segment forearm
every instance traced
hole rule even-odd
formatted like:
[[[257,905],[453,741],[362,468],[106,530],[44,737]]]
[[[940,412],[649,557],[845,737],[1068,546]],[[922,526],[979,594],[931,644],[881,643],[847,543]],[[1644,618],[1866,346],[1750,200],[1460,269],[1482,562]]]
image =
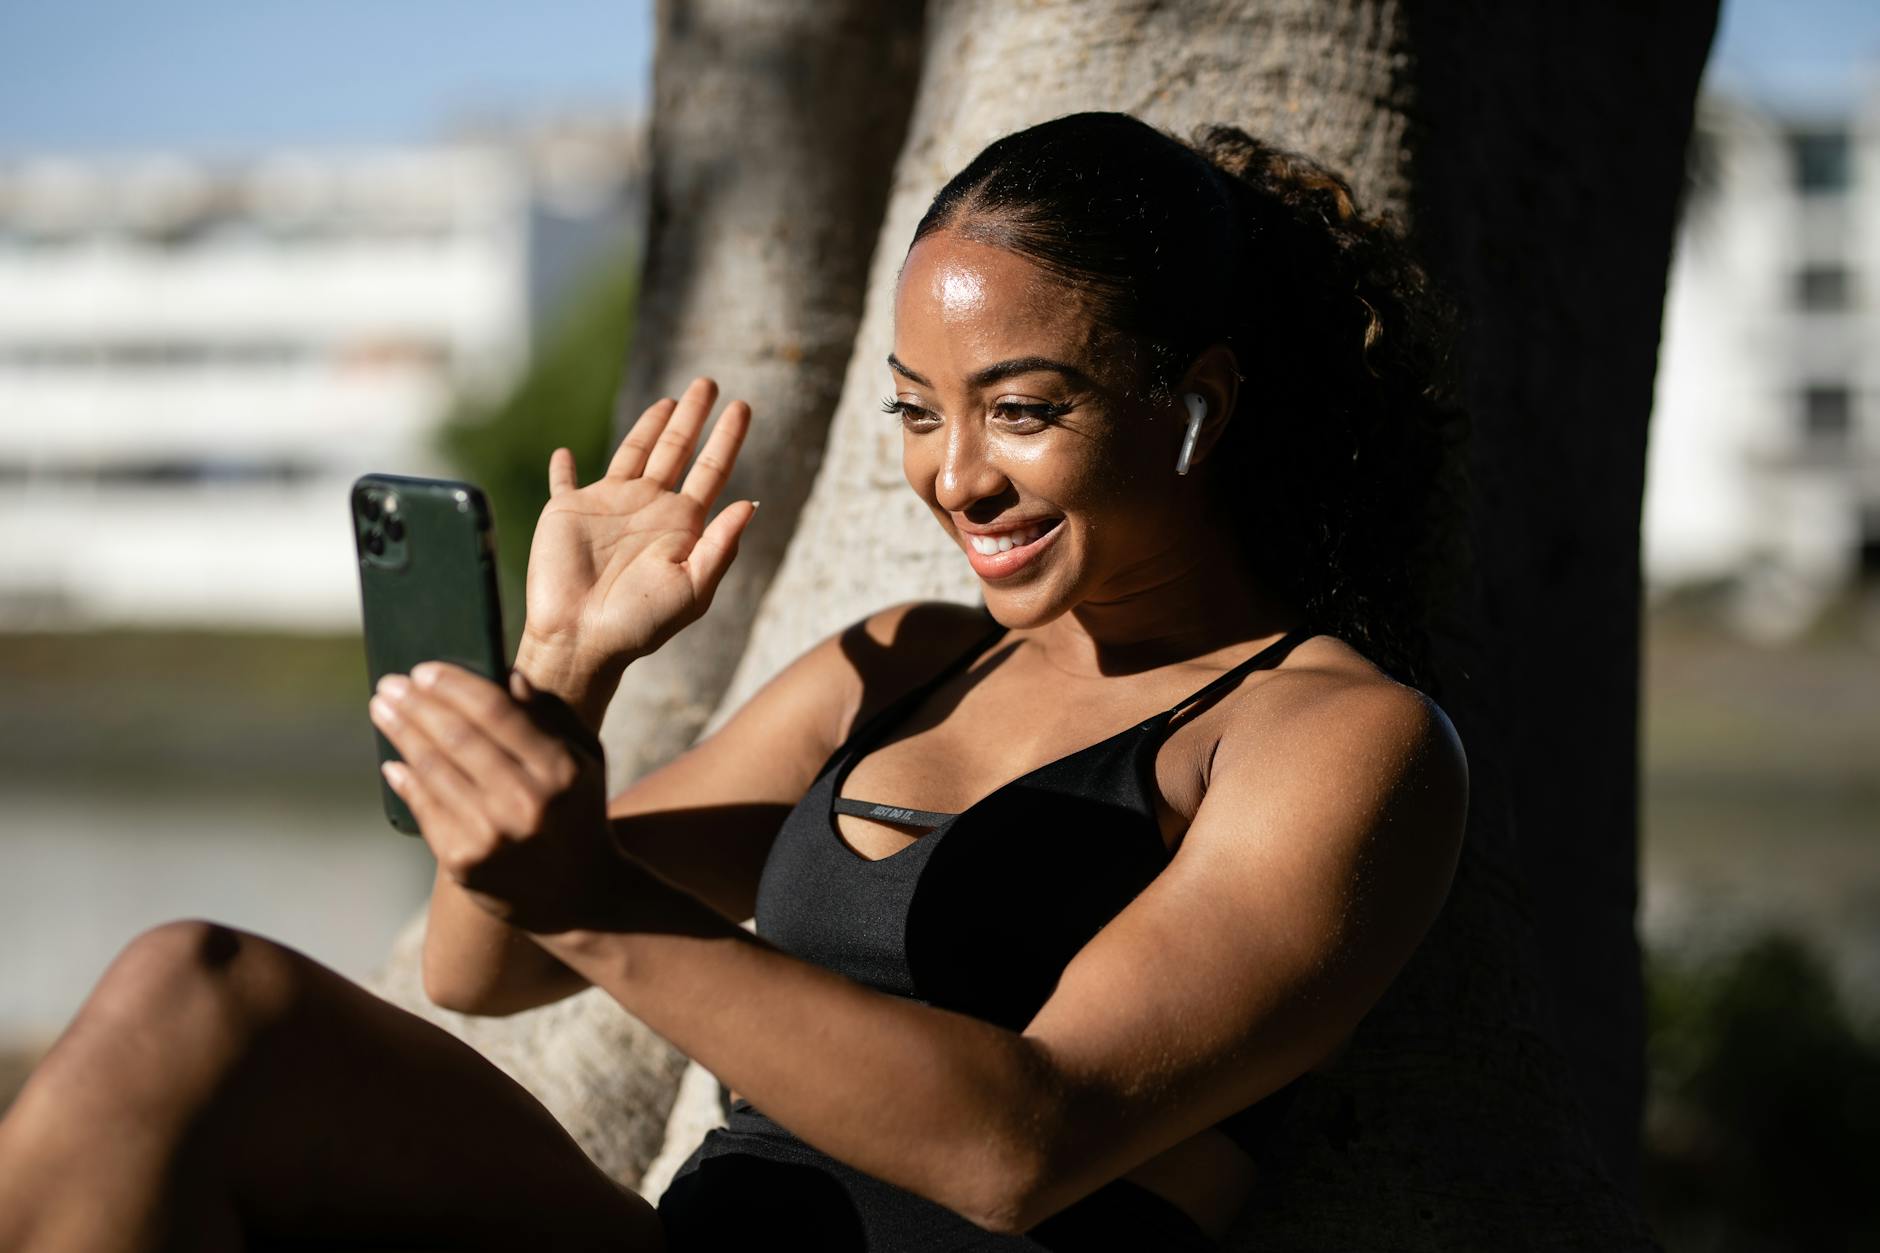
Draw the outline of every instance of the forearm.
[[[479,907],[440,865],[434,880],[421,961],[425,994],[438,1006],[467,1013],[505,1015],[553,1002],[583,989],[587,982],[541,948],[525,932]],[[597,730],[625,665],[615,669],[581,660],[572,650],[549,648],[524,636],[514,667],[537,691],[548,692],[566,702],[590,730]]]
[[[991,1229],[1001,1229],[1033,1187],[1042,1166],[1044,1129],[1058,1124],[1059,1086],[1044,1057],[1025,1037],[976,1018],[886,994],[783,952],[629,859],[619,927],[536,937],[538,943],[804,1141],[873,1176],[934,1200]]]
[[[422,978],[426,995],[440,1007],[466,1013],[505,1015],[552,1002],[587,987],[586,980],[547,952],[526,933],[483,910],[440,868],[434,880],[421,959]]]

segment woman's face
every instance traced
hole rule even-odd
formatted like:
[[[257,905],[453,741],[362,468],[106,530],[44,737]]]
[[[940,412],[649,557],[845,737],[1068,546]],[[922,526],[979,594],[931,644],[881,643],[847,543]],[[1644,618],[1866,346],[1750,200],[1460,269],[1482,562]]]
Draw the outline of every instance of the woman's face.
[[[904,473],[981,580],[988,607],[1007,627],[1039,626],[1084,602],[1142,594],[1183,566],[1180,485],[1197,483],[1173,474],[1183,424],[1129,393],[1137,371],[1119,338],[1105,333],[1076,291],[1013,252],[940,231],[919,240],[905,260],[896,293],[894,350],[889,365],[904,434]]]

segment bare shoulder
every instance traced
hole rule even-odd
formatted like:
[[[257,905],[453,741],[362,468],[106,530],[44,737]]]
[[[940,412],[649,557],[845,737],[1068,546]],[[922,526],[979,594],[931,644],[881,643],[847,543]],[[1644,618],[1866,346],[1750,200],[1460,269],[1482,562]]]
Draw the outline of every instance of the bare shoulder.
[[[989,628],[989,618],[980,607],[945,601],[907,601],[882,609],[853,624],[837,637],[844,653],[862,677],[873,677],[877,672],[920,671],[935,660],[948,658],[984,635]]]
[[[987,617],[976,607],[937,601],[910,601],[883,608],[819,639],[772,676],[727,721],[719,734],[741,739],[754,729],[775,740],[795,743],[819,760],[845,738],[855,717],[927,677],[987,630]]]
[[[1314,807],[1339,806],[1352,830],[1367,825],[1410,831],[1433,852],[1458,848],[1466,815],[1469,784],[1466,752],[1448,714],[1429,695],[1391,678],[1344,641],[1321,634],[1299,646],[1264,683],[1240,692],[1225,715],[1210,774],[1209,790],[1255,788],[1276,803]]]
[[[824,642],[828,652],[823,661],[829,680],[841,688],[843,713],[838,739],[858,720],[928,678],[986,634],[991,625],[983,608],[947,601],[907,601],[879,610]]]

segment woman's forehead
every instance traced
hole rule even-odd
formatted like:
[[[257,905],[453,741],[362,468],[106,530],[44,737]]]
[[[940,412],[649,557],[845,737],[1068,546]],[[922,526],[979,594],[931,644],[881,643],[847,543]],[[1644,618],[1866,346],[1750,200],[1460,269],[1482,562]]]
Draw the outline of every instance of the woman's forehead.
[[[895,333],[897,344],[908,349],[898,355],[912,363],[908,353],[922,351],[921,341],[947,340],[949,356],[1011,355],[1015,351],[1055,357],[1088,353],[1096,328],[1086,295],[1015,252],[941,233],[920,240],[904,264],[896,294]]]
[[[1050,303],[1074,294],[1077,290],[1018,252],[939,230],[917,242],[904,262],[897,291],[898,300],[914,299],[928,302],[948,312],[971,313],[995,297],[1003,302]]]

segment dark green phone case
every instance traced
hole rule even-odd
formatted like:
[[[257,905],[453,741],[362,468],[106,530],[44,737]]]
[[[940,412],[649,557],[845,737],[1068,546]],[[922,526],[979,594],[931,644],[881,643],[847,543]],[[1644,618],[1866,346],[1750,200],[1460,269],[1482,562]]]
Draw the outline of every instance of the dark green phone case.
[[[352,518],[360,575],[364,639],[370,691],[385,673],[406,673],[422,660],[445,660],[500,682],[507,676],[490,509],[482,492],[470,483],[370,473],[356,480],[351,491]],[[384,809],[393,826],[406,834],[419,834],[413,814],[380,777]],[[399,760],[395,748],[374,729],[380,762]]]

